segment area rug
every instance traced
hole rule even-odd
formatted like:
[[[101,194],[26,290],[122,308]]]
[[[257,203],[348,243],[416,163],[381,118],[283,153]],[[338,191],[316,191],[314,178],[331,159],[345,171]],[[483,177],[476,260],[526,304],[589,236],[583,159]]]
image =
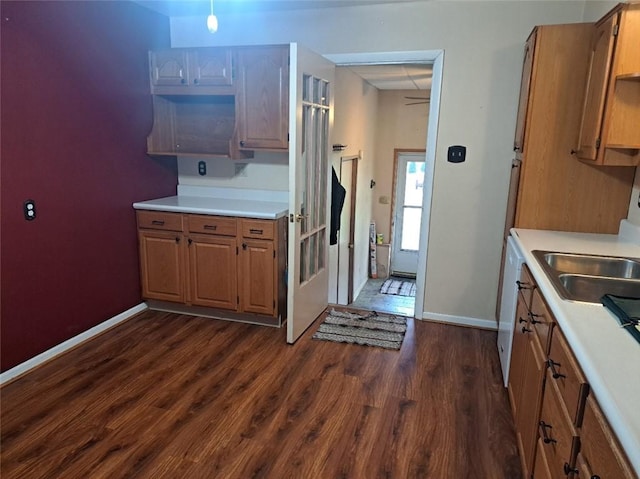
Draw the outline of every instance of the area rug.
[[[382,285],[380,289],[380,293],[385,294],[394,295],[415,297],[416,291],[416,287],[415,282],[405,281],[393,279],[387,279]]]
[[[400,316],[384,315],[373,312],[366,314],[362,314],[331,309],[317,331],[311,338],[315,339],[378,347],[397,350],[401,347],[407,327],[407,318]]]

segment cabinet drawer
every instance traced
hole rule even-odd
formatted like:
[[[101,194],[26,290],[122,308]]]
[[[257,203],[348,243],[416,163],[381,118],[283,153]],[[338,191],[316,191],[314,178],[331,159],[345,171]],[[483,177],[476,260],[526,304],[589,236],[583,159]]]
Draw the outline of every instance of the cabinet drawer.
[[[532,303],[532,295],[533,291],[536,287],[536,284],[526,264],[523,264],[521,272],[520,278],[517,282],[518,287],[519,295],[522,299],[528,308],[530,308]]]
[[[552,477],[557,478],[566,477],[565,470],[573,469],[579,442],[576,430],[568,417],[558,390],[554,383],[550,382],[552,373],[548,370],[547,379],[547,385],[545,389],[538,431]]]
[[[581,432],[581,454],[584,464],[580,465],[592,474],[603,478],[629,479],[637,477],[631,472],[631,468],[624,454],[593,396],[589,395],[586,402]],[[590,475],[585,479],[590,479]]]
[[[242,228],[242,236],[245,238],[268,239],[274,239],[274,222],[270,220],[241,219]]]
[[[157,211],[145,211],[137,210],[137,220],[139,228],[148,229],[153,229],[171,231],[183,231],[183,215],[179,213],[173,213]]]
[[[531,323],[545,354],[549,353],[551,338],[551,332],[554,325],[553,317],[546,305],[539,291],[537,289],[532,292],[532,300],[531,309],[529,313]]]
[[[556,385],[573,423],[577,426],[581,425],[585,399],[588,392],[588,385],[585,378],[560,330],[556,328],[551,339],[551,346],[548,363],[550,375],[548,381],[552,382]]]
[[[188,228],[189,232],[194,233],[215,234],[225,236],[236,236],[237,229],[236,222],[236,218],[232,217],[225,217],[202,215],[189,215],[188,220]]]

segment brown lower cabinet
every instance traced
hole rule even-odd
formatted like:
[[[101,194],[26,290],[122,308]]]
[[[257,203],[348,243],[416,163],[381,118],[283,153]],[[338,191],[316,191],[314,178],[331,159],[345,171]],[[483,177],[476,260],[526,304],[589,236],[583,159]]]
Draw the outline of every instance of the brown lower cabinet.
[[[524,265],[519,283],[522,287],[517,304],[511,361],[508,383],[508,390],[517,436],[524,479],[637,479],[617,439],[600,408],[568,343],[536,284],[528,268]]]
[[[259,314],[271,317],[286,317],[286,287],[284,283],[286,257],[286,222],[284,218],[273,220],[214,216],[139,210],[137,214],[142,293],[143,298],[241,313]]]

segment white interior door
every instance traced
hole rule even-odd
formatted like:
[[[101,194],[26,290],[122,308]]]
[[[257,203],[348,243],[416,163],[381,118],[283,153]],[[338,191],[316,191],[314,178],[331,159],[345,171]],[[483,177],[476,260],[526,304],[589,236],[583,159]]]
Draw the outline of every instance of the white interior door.
[[[329,190],[331,183],[329,155],[330,133],[333,115],[333,84],[335,65],[321,56],[292,43],[290,47],[290,95],[289,184],[288,306],[287,333],[287,342],[294,343],[300,336],[327,307],[329,278],[328,269],[329,234]]]
[[[396,163],[396,179],[394,199],[394,218],[391,260],[391,273],[397,275],[409,275],[413,276],[417,275],[418,254],[420,239],[422,211],[425,167],[425,152],[399,152]]]

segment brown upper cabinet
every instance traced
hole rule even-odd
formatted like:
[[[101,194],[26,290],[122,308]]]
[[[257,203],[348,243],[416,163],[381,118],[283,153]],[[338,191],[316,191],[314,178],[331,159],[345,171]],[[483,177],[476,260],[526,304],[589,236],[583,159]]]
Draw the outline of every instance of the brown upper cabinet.
[[[289,50],[287,46],[257,46],[237,49],[238,76],[236,89],[236,110],[238,130],[239,147],[243,149],[263,149],[288,150],[289,78]]]
[[[516,158],[521,160],[524,149],[525,135],[525,127],[531,82],[531,78],[533,69],[533,58],[535,47],[535,43],[538,31],[534,30],[525,43],[523,67],[521,81],[521,88],[519,97],[518,110],[516,124],[516,129],[514,139],[514,144],[513,148],[516,153]]]
[[[147,153],[153,155],[212,157],[225,157],[235,159],[251,158],[255,150],[288,151],[289,77],[289,45],[270,46],[197,48],[182,48],[150,52],[149,57],[151,92],[153,97],[154,119],[153,127],[147,139]]]
[[[578,145],[576,155],[579,159],[596,165],[633,166],[640,165],[640,3],[619,4],[595,25],[591,42],[591,56]]]
[[[152,94],[178,95],[183,94],[233,94],[233,73],[232,52],[230,48],[214,48],[187,49],[181,48],[150,52],[149,56]]]

